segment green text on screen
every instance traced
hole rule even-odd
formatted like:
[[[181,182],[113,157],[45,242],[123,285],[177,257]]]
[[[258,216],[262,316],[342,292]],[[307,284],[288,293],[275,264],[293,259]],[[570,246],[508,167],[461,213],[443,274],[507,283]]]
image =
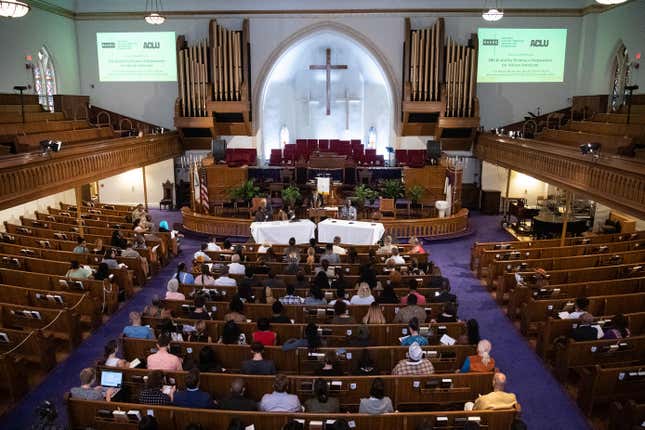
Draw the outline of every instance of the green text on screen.
[[[527,29],[495,28],[479,28],[478,33],[479,44],[478,49],[478,68],[477,79],[479,83],[547,82],[564,82],[564,71],[567,29]]]
[[[111,32],[109,33],[97,33],[97,48],[99,71],[99,78],[101,82],[168,82],[177,80],[176,51],[175,32],[131,32],[123,33]]]

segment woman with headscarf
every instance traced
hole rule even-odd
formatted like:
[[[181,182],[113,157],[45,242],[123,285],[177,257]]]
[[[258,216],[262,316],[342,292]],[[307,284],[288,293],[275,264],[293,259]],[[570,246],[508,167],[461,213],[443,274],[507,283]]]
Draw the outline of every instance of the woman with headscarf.
[[[462,373],[473,372],[489,372],[494,370],[495,366],[495,360],[489,355],[492,348],[491,342],[483,338],[477,345],[477,355],[469,356],[466,358],[464,363],[459,371]]]

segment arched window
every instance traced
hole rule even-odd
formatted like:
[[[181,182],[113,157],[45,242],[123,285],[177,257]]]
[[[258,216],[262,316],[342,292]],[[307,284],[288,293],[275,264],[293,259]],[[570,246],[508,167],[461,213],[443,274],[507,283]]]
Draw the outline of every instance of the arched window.
[[[625,86],[628,85],[629,79],[629,73],[630,69],[629,64],[629,58],[627,49],[623,43],[621,42],[615,52],[613,57],[610,76],[611,76],[608,107],[608,112],[618,112],[625,102]]]
[[[33,66],[34,86],[35,90],[39,97],[39,102],[45,110],[54,111],[54,104],[53,95],[57,93],[56,80],[56,76],[52,57],[46,48],[43,46],[38,52],[36,61]]]

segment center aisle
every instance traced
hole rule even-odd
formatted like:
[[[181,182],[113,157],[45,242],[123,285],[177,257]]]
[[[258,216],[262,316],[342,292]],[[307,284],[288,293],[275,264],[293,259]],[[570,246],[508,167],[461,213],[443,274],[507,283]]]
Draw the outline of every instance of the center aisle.
[[[470,252],[473,242],[503,241],[512,239],[510,235],[500,228],[501,217],[472,214],[470,220],[471,226],[477,234],[464,238],[431,243],[425,248],[430,249],[431,258],[441,269],[444,276],[450,279],[452,293],[457,295],[459,307],[459,318],[463,320],[474,318],[479,322],[481,336],[491,341],[493,346],[491,354],[500,370],[508,376],[507,391],[515,393],[522,407],[522,418],[527,424],[529,429],[570,430],[574,429],[578,430],[591,429],[590,425],[573,400],[553,376],[517,329],[470,269]]]
[[[200,241],[186,237],[182,240],[181,247],[183,252],[146,283],[145,287],[140,291],[75,349],[66,360],[58,364],[48,375],[38,387],[28,393],[16,407],[0,419],[0,427],[4,430],[22,430],[29,429],[37,417],[36,409],[44,400],[51,400],[55,405],[59,416],[57,422],[66,429],[67,423],[67,412],[63,397],[72,387],[79,385],[79,373],[84,368],[94,366],[103,355],[104,346],[109,340],[118,338],[125,326],[129,324],[129,312],[134,311],[142,311],[145,305],[150,303],[155,295],[161,297],[165,295],[167,282],[176,271],[177,265],[182,261],[186,262],[190,268],[193,253],[199,248]],[[159,219],[155,216],[159,211],[151,211],[154,221],[158,223]],[[164,213],[168,216],[174,213]]]

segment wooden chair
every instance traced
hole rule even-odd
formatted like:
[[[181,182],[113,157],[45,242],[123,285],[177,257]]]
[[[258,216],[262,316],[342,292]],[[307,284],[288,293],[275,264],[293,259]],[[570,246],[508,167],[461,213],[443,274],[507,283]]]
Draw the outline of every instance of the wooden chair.
[[[379,198],[379,210],[383,217],[386,218],[385,214],[387,213],[392,214],[392,218],[396,218],[396,208],[395,199],[391,199]]]
[[[162,183],[163,197],[159,204],[160,210],[165,206],[167,210],[171,210],[173,207],[173,184],[168,179],[166,182]]]

